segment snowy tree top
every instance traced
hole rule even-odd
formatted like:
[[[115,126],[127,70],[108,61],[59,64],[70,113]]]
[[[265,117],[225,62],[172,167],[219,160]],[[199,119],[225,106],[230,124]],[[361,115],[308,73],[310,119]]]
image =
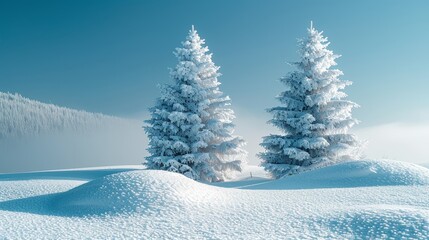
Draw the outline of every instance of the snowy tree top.
[[[323,31],[319,31],[315,29],[312,22],[311,23],[310,28],[307,29],[307,37],[299,40],[299,49],[298,51],[301,57],[300,62],[296,63],[300,69],[304,71],[314,73],[318,73],[327,71],[331,67],[338,64],[334,61],[342,55],[337,55],[327,48],[330,44],[327,37],[323,37]],[[342,72],[339,74],[342,75]]]

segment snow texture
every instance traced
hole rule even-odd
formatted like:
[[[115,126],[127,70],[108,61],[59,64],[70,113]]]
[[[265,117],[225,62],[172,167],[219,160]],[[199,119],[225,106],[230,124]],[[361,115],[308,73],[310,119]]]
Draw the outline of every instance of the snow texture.
[[[281,81],[285,86],[286,90],[277,97],[282,105],[268,110],[274,117],[269,122],[283,131],[284,135],[272,135],[266,136],[261,144],[266,150],[258,155],[263,159],[263,166],[277,178],[288,175],[321,167],[345,160],[358,159],[360,155],[359,143],[355,136],[346,132],[358,121],[351,117],[351,110],[359,105],[343,99],[347,96],[342,90],[352,82],[338,79],[343,74],[340,70],[330,68],[336,65],[335,59],[340,57],[327,49],[329,42],[321,33],[311,26],[308,30],[308,36],[299,41],[300,62],[291,63],[298,69],[282,77]]]
[[[192,179],[211,182],[216,181],[223,181],[231,177],[233,172],[241,170],[247,153],[241,148],[244,144],[244,140],[240,137],[233,135],[234,127],[232,121],[235,117],[233,111],[230,107],[230,98],[222,93],[219,88],[220,83],[217,79],[220,75],[218,71],[219,67],[212,62],[208,47],[204,45],[205,41],[199,37],[193,26],[181,48],[176,49],[175,54],[179,61],[175,68],[171,70],[171,76],[173,83],[162,87],[161,97],[157,99],[155,107],[151,108],[151,119],[146,121],[145,129],[149,139],[149,150],[150,156],[146,158],[148,168],[165,170],[180,173]]]
[[[359,160],[340,163],[329,167],[322,168],[292,176],[286,176],[274,182],[264,183],[259,185],[255,185],[250,188],[254,189],[296,189],[319,188],[335,188],[356,187],[387,186],[429,185],[429,169],[411,163],[389,160]]]
[[[317,238],[336,239],[429,239],[429,200],[428,169],[405,163],[374,161],[350,162],[324,168],[326,172],[343,170],[354,179],[361,179],[360,187],[351,187],[346,181],[343,188],[344,175],[333,175],[329,181],[322,181],[308,189],[308,185],[303,180],[310,172],[253,186],[248,185],[246,190],[207,185],[190,179],[180,174],[165,171],[149,170],[139,170],[116,173],[86,182],[68,179],[66,171],[62,171],[66,177],[62,179],[26,179],[25,174],[10,175],[5,179],[0,174],[0,239],[7,239],[199,239],[313,239]],[[285,190],[287,179],[302,178],[292,184],[302,184],[299,190]],[[324,172],[312,171],[314,180],[326,178]],[[87,169],[98,176],[103,169]],[[385,180],[377,181],[377,187],[370,183],[377,178]],[[372,168],[376,169],[371,175],[365,171]]]

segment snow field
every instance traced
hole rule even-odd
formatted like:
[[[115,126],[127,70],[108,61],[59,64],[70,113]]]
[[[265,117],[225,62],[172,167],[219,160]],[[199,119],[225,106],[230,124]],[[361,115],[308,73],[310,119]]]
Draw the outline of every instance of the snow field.
[[[199,183],[176,173],[152,170],[138,170],[117,173],[86,182],[73,180],[14,180],[10,179],[0,181],[0,196],[9,196],[0,202],[0,238],[11,239],[87,239],[278,239],[312,239],[316,238],[341,239],[381,238],[386,239],[429,239],[429,185],[425,182],[429,175],[416,166],[405,163],[394,163],[387,167],[388,161],[373,161],[373,165],[377,165],[384,171],[377,171],[387,179],[393,179],[402,186],[395,186],[385,181],[383,186],[343,187],[338,182],[335,189],[330,181],[330,188],[323,188],[324,181],[316,187],[306,189],[305,182],[302,189],[284,190],[280,186],[288,185],[287,178],[254,185],[248,180],[247,190],[226,188]],[[342,169],[350,168],[348,173],[355,173],[364,179],[367,175],[357,174],[363,172],[360,164],[346,164]],[[318,175],[323,179],[323,174],[315,171],[314,178]],[[363,160],[362,165],[372,165]],[[94,169],[94,174],[102,169]],[[401,168],[408,166],[402,173]],[[16,193],[10,193],[12,187]],[[340,176],[337,181],[344,181]],[[302,180],[307,177],[301,174]]]
[[[429,185],[429,169],[415,164],[390,160],[360,160],[341,163],[328,167],[318,169],[302,173],[298,175],[287,176],[276,181],[266,182],[256,185],[257,184],[243,188],[255,189],[296,189],[319,188],[333,188],[356,187],[381,186],[421,185]]]

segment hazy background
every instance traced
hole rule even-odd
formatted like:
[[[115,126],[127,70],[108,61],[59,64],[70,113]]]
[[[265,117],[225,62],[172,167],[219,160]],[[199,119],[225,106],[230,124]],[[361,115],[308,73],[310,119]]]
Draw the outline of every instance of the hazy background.
[[[317,29],[323,30],[332,43],[330,47],[335,53],[343,55],[338,61],[340,69],[345,73],[344,78],[355,83],[346,90],[350,99],[361,105],[353,114],[363,122],[353,130],[361,137],[368,140],[367,156],[372,157],[384,157],[411,162],[428,163],[429,153],[424,150],[429,141],[429,104],[427,71],[429,50],[428,1],[313,1],[253,1],[249,0],[193,1],[20,1],[0,1],[0,92],[17,92],[29,98],[72,108],[135,119],[142,122],[147,116],[147,109],[158,95],[157,84],[169,82],[168,69],[177,63],[172,53],[184,38],[193,23],[214,54],[213,61],[222,68],[221,90],[232,98],[237,117],[237,133],[244,136],[248,142],[249,162],[256,165],[259,161],[254,155],[259,149],[260,138],[275,130],[264,123],[271,117],[263,110],[278,104],[274,98],[283,88],[277,80],[292,69],[285,62],[297,60],[296,39],[304,36],[311,19]],[[144,157],[115,158],[108,161],[101,158],[101,154],[92,161],[57,160],[57,165],[72,166],[111,164],[139,164]],[[134,143],[135,156],[140,156],[146,140],[143,134],[142,137],[128,139]],[[135,131],[142,131],[139,125]]]

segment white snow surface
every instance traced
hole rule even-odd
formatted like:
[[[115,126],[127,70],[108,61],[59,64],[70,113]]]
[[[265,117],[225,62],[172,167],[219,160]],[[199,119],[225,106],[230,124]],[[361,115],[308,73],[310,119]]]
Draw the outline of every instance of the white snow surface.
[[[48,177],[45,172],[0,175],[0,239],[227,239],[312,239],[316,238],[343,239],[379,238],[384,239],[429,239],[429,170],[415,165],[385,160],[366,160],[341,164],[278,180],[270,180],[256,167],[247,168],[254,172],[252,179],[244,174],[235,182],[218,183],[214,186],[197,182],[176,173],[152,170],[133,170],[132,166],[123,167],[57,171],[54,179]],[[293,184],[298,189],[287,189]],[[359,184],[349,184],[355,181]]]
[[[398,161],[388,160],[360,160],[341,163],[328,167],[318,169],[291,176],[286,176],[279,180],[272,182],[268,182],[257,185],[253,185],[247,188],[256,189],[297,189],[320,188],[333,188],[356,187],[383,186],[418,185],[429,185],[429,169],[415,164]]]

